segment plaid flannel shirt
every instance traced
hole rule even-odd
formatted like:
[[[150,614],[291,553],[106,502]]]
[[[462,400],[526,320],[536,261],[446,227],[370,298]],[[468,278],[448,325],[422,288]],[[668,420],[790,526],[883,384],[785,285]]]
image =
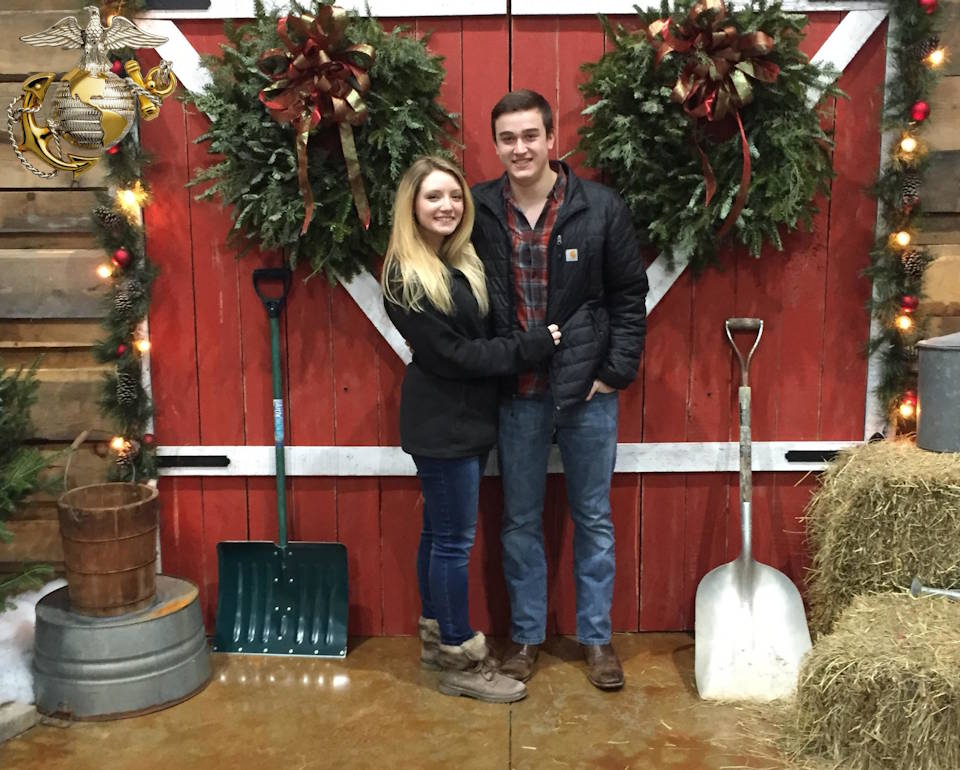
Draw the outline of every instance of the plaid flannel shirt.
[[[552,161],[551,168],[557,172],[557,179],[548,197],[535,227],[531,227],[522,211],[518,208],[513,198],[509,180],[504,177],[503,192],[506,214],[506,222],[512,248],[516,308],[518,321],[523,330],[545,325],[548,295],[548,272],[549,244],[559,208],[563,203],[566,185],[566,176],[560,164]],[[538,397],[546,392],[549,385],[547,367],[518,375],[516,395],[523,397]]]

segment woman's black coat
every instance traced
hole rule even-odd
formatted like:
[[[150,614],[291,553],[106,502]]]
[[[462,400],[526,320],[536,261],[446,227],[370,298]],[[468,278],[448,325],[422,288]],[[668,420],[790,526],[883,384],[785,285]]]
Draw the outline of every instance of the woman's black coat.
[[[484,454],[496,444],[499,390],[498,378],[533,368],[550,357],[555,348],[551,333],[544,326],[489,339],[490,323],[481,313],[466,278],[459,270],[451,270],[450,286],[454,310],[449,316],[428,304],[423,311],[407,311],[384,298],[385,309],[394,324],[413,349],[413,359],[407,368],[402,387],[400,425],[402,447],[407,453],[434,458],[458,458]]]

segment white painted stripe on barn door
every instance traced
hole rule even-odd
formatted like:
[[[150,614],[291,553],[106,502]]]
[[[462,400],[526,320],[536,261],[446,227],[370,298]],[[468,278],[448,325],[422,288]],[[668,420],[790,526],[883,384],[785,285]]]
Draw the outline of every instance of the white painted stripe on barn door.
[[[294,446],[285,448],[286,476],[364,477],[373,476],[415,476],[416,472],[412,459],[398,447],[364,446]],[[739,469],[739,448],[737,442],[666,442],[662,443],[618,443],[615,473],[656,473],[735,472]],[[275,454],[273,445],[262,446],[159,446],[157,455],[162,458],[207,458],[208,466],[160,468],[162,476],[269,476],[275,474]],[[834,452],[861,443],[856,441],[780,441],[776,442],[753,442],[752,470],[758,472],[804,472],[824,470],[826,462],[820,459],[787,460],[787,452]],[[562,473],[562,464],[558,448],[551,447],[548,469],[552,473]],[[494,460],[488,468],[487,475],[498,475],[494,455]],[[230,462],[221,468],[212,464],[225,458]]]
[[[414,17],[452,17],[486,15],[505,15],[507,10],[506,0],[486,0],[479,2],[472,0],[445,0],[441,3],[434,0],[369,0],[370,13],[379,18]],[[138,12],[137,18],[172,19],[250,19],[254,17],[254,0],[211,0],[209,8],[184,10],[151,10]],[[368,3],[364,0],[341,0],[336,4],[343,8],[365,14]],[[264,0],[264,5],[269,9],[289,10],[291,4],[282,0]]]
[[[504,15],[507,11],[506,0],[486,0],[480,3],[473,0],[446,0],[442,3],[435,0],[369,0],[370,12],[379,18],[402,17],[446,17]],[[644,0],[635,4],[633,0],[513,0],[510,10],[512,16],[547,15],[591,15],[599,13],[625,15],[634,15],[634,4],[646,9],[659,9],[660,0]],[[173,19],[247,19],[253,17],[254,0],[211,0],[209,8],[188,10],[149,10],[138,13],[136,18]],[[803,13],[819,11],[851,11],[883,9],[887,4],[881,0],[784,0],[783,6],[786,11]],[[339,6],[365,14],[367,4],[364,0],[340,0]],[[281,0],[263,0],[268,8],[289,9],[289,3]],[[751,0],[731,0],[727,8],[736,9],[749,5]]]

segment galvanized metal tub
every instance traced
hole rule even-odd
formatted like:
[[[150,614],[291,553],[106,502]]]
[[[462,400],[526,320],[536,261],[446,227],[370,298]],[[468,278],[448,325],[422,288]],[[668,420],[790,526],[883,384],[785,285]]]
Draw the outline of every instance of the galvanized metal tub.
[[[37,604],[33,670],[37,710],[41,713],[76,720],[100,720],[134,716],[162,709],[187,699],[204,688],[211,676],[210,660],[196,586],[185,580],[158,574],[156,601],[149,608],[120,617],[96,618],[71,612],[66,587],[44,596]]]
[[[918,424],[917,445],[926,450],[942,452],[960,452],[960,332],[917,342],[919,361],[918,405]]]
[[[60,528],[71,607],[75,612],[96,616],[115,616],[138,610],[152,603],[155,590],[156,534],[158,523],[157,489],[143,484],[125,483],[108,483],[78,487],[63,494],[58,501]]]

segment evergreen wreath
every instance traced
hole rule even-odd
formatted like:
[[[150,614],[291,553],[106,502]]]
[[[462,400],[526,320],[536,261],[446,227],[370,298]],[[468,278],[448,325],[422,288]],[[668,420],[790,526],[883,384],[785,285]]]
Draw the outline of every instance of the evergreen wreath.
[[[659,11],[636,9],[641,29],[632,32],[601,17],[601,22],[614,47],[597,62],[583,65],[588,78],[580,90],[593,102],[584,112],[590,122],[579,132],[587,164],[601,170],[627,203],[641,238],[672,261],[688,261],[696,272],[714,262],[724,222],[731,213],[730,232],[757,258],[766,242],[782,250],[780,228],[809,227],[816,208],[811,201],[818,192],[828,196],[833,175],[830,138],[820,126],[818,111],[808,103],[808,90],[821,91],[823,96],[839,95],[834,71],[811,64],[798,47],[807,21],[806,16],[784,13],[779,4],[763,4],[726,13],[718,1],[664,0]],[[733,109],[721,121],[693,120],[671,96],[679,79],[691,78],[695,63],[703,74],[715,65],[701,47],[678,53],[663,38],[695,31],[709,35],[710,28],[728,34],[734,48],[741,47],[746,70],[759,76],[745,78],[739,66],[731,69],[732,77],[747,83],[736,87],[752,93],[739,108],[752,166],[744,207],[737,217],[735,208],[744,164],[742,141]],[[702,150],[716,178],[716,192],[705,206],[707,169],[698,152]],[[751,62],[749,38],[758,35],[772,43]],[[729,98],[732,88],[717,99]]]
[[[241,253],[251,248],[285,251],[292,267],[305,258],[315,273],[324,272],[332,283],[351,278],[384,253],[388,241],[394,192],[401,175],[417,156],[441,152],[441,143],[456,125],[437,100],[445,74],[441,57],[428,53],[424,39],[415,40],[397,29],[387,34],[376,19],[349,12],[342,41],[330,47],[337,54],[352,45],[372,47],[375,53],[369,71],[370,87],[361,97],[367,108],[366,120],[353,126],[357,158],[370,209],[369,228],[365,228],[356,207],[336,126],[321,124],[311,131],[307,148],[309,182],[316,208],[306,233],[301,234],[307,208],[300,191],[295,127],[278,123],[258,97],[273,81],[260,65],[265,54],[285,44],[278,32],[279,12],[267,12],[258,1],[254,21],[238,26],[226,24],[227,44],[222,45],[221,57],[204,57],[213,79],[205,91],[187,98],[212,119],[210,129],[196,141],[208,143],[208,151],[223,158],[197,173],[191,184],[210,183],[199,198],[218,197],[233,208],[231,237],[241,244]],[[310,14],[317,17],[330,2],[316,3]],[[296,5],[290,14],[304,14],[303,8]]]

